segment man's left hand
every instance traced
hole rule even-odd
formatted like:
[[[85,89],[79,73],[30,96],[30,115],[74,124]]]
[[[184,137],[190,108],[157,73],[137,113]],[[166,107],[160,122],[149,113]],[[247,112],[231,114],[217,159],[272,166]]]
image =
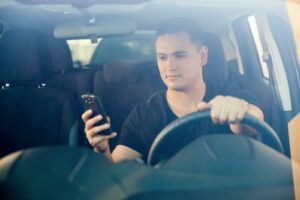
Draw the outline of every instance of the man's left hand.
[[[199,102],[197,110],[200,111],[207,108],[211,108],[211,117],[213,122],[217,124],[232,123],[239,123],[243,118],[248,109],[248,103],[244,100],[229,96],[217,96],[214,98],[209,102],[207,103],[203,102]]]
[[[263,121],[264,117],[263,112],[257,107],[248,103],[244,100],[235,97],[229,96],[217,96],[207,103],[203,102],[199,102],[197,110],[200,111],[207,108],[211,108],[211,117],[213,122],[219,124],[229,123],[232,131],[236,134],[240,133],[245,132],[249,135],[255,136],[257,134],[255,130],[250,127],[246,126],[241,126],[239,123],[244,117],[246,113],[247,113]]]

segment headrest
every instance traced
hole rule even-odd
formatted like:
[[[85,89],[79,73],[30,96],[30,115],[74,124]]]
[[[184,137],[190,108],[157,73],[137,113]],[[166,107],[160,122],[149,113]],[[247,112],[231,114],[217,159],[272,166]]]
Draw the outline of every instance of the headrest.
[[[12,30],[14,31],[9,31],[4,34],[0,41],[0,82],[12,83],[33,82],[43,82],[43,80],[47,79],[46,74],[48,74],[51,69],[51,61],[48,47],[46,41],[44,37],[40,32],[33,30]]]
[[[69,71],[73,69],[72,64],[73,66],[71,52],[69,47],[66,41],[61,39],[57,39],[53,37],[49,36],[48,38],[47,36],[49,48],[52,60],[52,65],[53,63],[52,69],[54,73],[59,73]]]
[[[104,65],[103,70],[103,75],[106,82],[115,84],[119,84],[123,83],[128,84],[134,84],[139,82],[145,72],[145,66],[139,63],[119,63],[115,62],[117,63],[108,63]]]
[[[223,52],[223,47],[219,38],[216,34],[206,32],[205,34],[204,32],[204,40],[205,44],[208,48],[208,59],[207,63],[203,68],[203,77],[205,82],[211,84],[218,83],[226,81],[226,80],[228,76],[228,70],[227,63],[225,57],[224,50]]]

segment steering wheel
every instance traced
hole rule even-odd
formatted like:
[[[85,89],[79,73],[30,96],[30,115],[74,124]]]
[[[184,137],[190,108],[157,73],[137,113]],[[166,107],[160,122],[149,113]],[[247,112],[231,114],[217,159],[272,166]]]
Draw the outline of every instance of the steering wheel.
[[[210,114],[210,108],[202,111],[192,113],[185,116],[174,121],[164,128],[157,136],[151,146],[148,156],[147,165],[154,165],[160,162],[159,156],[160,158],[162,154],[161,148],[166,144],[166,142],[170,140],[171,136],[174,136],[174,134],[180,134],[177,130],[183,126],[192,123],[199,121],[211,119]],[[257,119],[246,113],[241,123],[246,124],[257,130],[259,134],[259,138],[264,138],[264,143],[283,154],[283,146],[278,136],[274,130],[266,123]]]

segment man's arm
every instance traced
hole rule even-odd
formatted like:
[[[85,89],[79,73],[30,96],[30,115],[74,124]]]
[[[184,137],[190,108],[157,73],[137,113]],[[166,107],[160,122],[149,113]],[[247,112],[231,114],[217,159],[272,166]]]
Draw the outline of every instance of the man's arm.
[[[93,111],[89,110],[84,113],[83,112],[82,118],[85,123],[85,133],[88,140],[91,146],[93,146],[95,152],[103,153],[107,158],[113,162],[119,162],[125,160],[132,160],[142,156],[142,154],[136,151],[131,148],[124,145],[117,145],[113,152],[111,153],[109,145],[109,139],[116,137],[117,133],[115,132],[114,131],[111,135],[105,136],[107,135],[101,135],[101,132],[109,128],[110,124],[106,124],[98,126],[94,126],[96,123],[102,119],[101,115],[90,118],[92,112]],[[134,143],[137,141],[132,139],[134,135],[127,135],[127,139],[129,136]],[[136,121],[131,117],[129,121]],[[134,130],[129,130],[130,133]]]
[[[112,154],[109,148],[107,149],[103,152],[99,151],[98,148],[94,148],[94,151],[99,153],[103,153],[109,160],[115,163],[120,162],[126,160],[133,160],[137,158],[142,158],[142,155],[138,152],[126,146],[122,145],[117,145],[113,151]]]
[[[142,158],[142,154],[126,146],[122,145],[117,145],[113,151],[111,155],[112,161],[116,163],[117,162],[123,161],[126,160],[133,160],[137,158]]]

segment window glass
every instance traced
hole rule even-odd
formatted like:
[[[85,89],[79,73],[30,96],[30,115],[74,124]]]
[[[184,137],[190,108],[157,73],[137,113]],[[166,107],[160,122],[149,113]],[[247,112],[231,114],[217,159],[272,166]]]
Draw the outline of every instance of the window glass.
[[[277,31],[270,26],[271,24],[269,20],[268,21],[268,26],[266,27],[265,28],[264,32],[265,36],[264,36],[268,45],[268,48],[272,58],[272,66],[273,82],[276,94],[277,99],[282,110],[285,111],[291,111],[292,109],[291,98],[289,84],[286,71],[282,57],[282,56],[287,57],[283,54],[281,54],[281,50],[282,50],[279,43],[283,43],[283,38],[282,38],[278,40],[274,37],[274,35]],[[282,29],[282,27],[275,26],[278,28],[276,29]]]
[[[105,38],[103,40],[97,47],[91,59],[90,64],[95,65],[102,65],[107,62],[145,62],[156,61],[155,50],[155,32],[140,31],[132,35],[128,36],[124,36]]]
[[[92,43],[90,39],[83,39],[79,40],[67,40],[67,42],[70,48],[72,56],[73,62],[76,64],[78,62],[82,65],[86,65],[90,63],[90,60],[96,48],[101,41],[103,39],[98,39],[98,42],[96,43]]]
[[[255,39],[260,38],[258,37],[254,38],[254,36],[249,22],[248,17],[253,15],[246,15],[236,19],[236,20],[232,22],[232,26],[238,47],[238,51],[239,51],[244,71],[245,76],[249,79],[260,79],[264,76],[263,75],[261,64],[257,48]],[[254,27],[253,25],[252,27],[255,33],[256,33]]]
[[[263,61],[263,49],[257,25],[255,16],[249,16],[248,19],[249,26],[255,43],[257,50],[257,52],[259,56],[260,65],[262,70],[263,76],[265,78],[269,79],[269,72],[267,64]]]
[[[293,37],[292,31],[290,25],[285,20],[274,15],[269,15],[268,20],[270,27],[271,33],[272,35],[270,39],[273,39],[276,46],[276,56],[277,57],[273,56],[273,60],[275,71],[278,78],[278,87],[285,87],[283,92],[281,90],[281,98],[283,101],[284,107],[286,111],[292,111],[292,107],[295,108],[300,108],[300,103],[298,99],[300,98],[299,91],[299,76],[297,68],[298,66],[296,47]],[[277,61],[276,64],[274,61]]]

